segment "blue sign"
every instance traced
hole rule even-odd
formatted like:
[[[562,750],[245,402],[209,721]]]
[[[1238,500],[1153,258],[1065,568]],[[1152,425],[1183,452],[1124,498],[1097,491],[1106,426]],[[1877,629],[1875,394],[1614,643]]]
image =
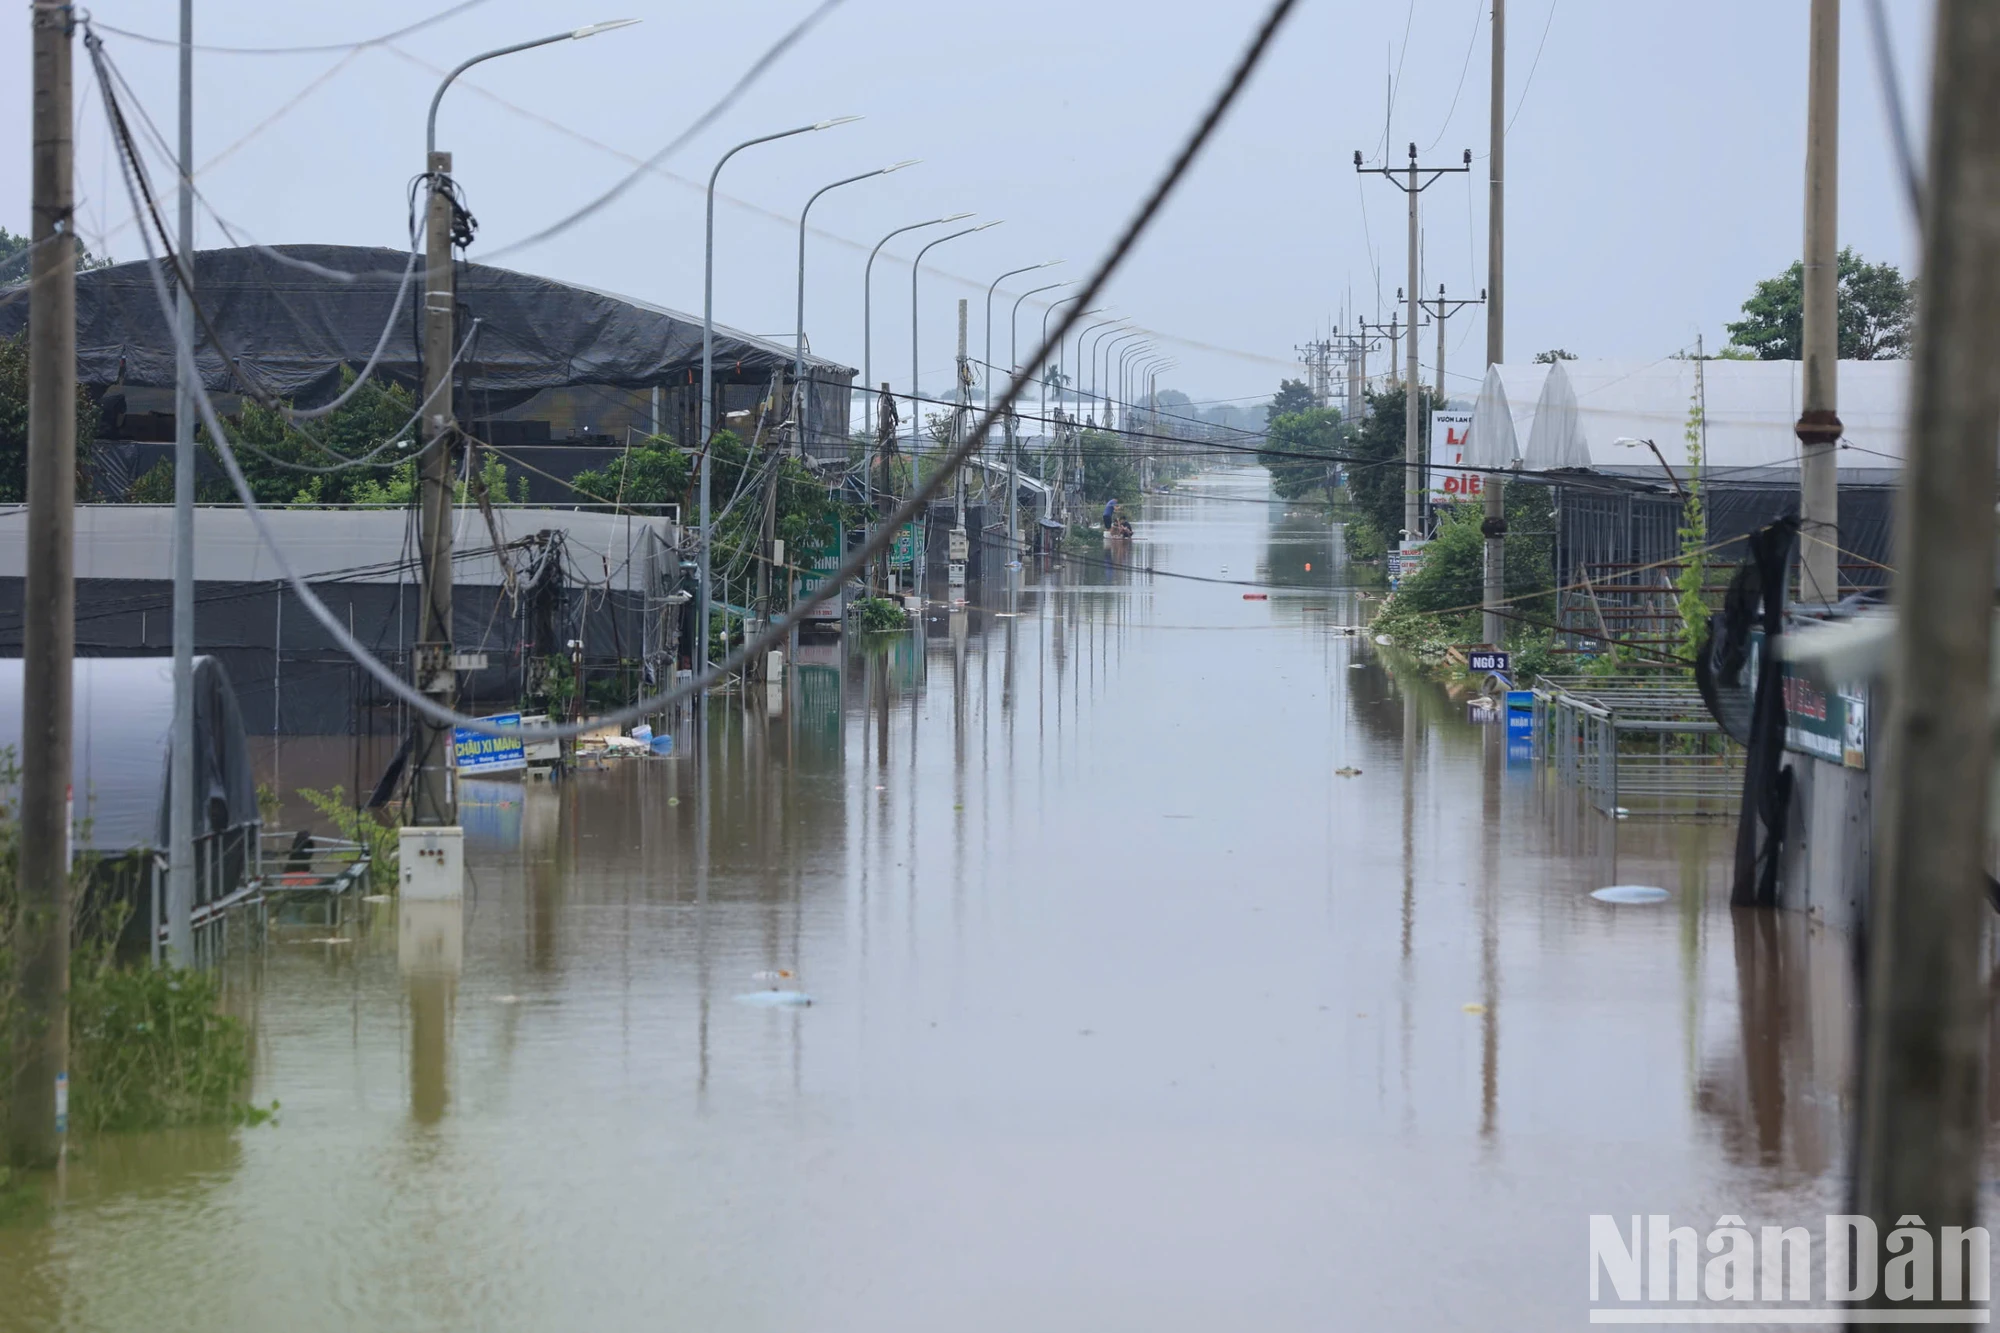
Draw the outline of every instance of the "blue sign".
[[[491,773],[525,769],[527,765],[523,742],[519,736],[498,736],[463,728],[456,728],[454,735],[454,763],[460,774]],[[518,728],[521,724],[521,715],[517,712],[492,716],[484,720],[497,725]]]

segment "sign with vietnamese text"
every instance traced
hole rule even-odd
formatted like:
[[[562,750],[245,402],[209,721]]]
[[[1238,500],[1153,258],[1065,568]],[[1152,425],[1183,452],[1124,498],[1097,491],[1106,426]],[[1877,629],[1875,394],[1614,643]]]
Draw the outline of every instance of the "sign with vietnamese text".
[[[1480,474],[1462,469],[1464,455],[1472,421],[1472,413],[1460,411],[1432,411],[1430,425],[1429,492],[1434,505],[1482,499],[1483,489]]]
[[[908,523],[894,535],[890,548],[890,566],[896,569],[910,569],[913,565],[913,556],[920,548],[916,523]]]
[[[1500,650],[1480,649],[1471,649],[1467,651],[1468,669],[1475,673],[1488,673],[1507,674],[1510,669],[1510,657],[1508,652]]]
[[[1853,769],[1866,769],[1866,687],[1859,684],[1832,684],[1807,664],[1788,661],[1781,665],[1781,689],[1784,712],[1786,748]]]
[[[484,774],[523,769],[527,766],[527,759],[520,735],[498,736],[465,728],[456,728],[454,732],[454,764],[461,774]],[[484,720],[500,726],[519,728],[522,721],[521,715],[517,712],[490,716]]]

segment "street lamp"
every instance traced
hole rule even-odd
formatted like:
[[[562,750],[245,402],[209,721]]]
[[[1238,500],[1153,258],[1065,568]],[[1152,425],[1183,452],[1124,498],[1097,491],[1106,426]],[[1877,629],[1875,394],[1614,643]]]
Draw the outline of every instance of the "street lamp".
[[[1008,461],[1009,496],[1007,512],[1007,532],[1011,551],[1018,542],[1017,508],[1018,482],[1017,460],[1018,446],[1014,432],[1015,413],[1009,409],[1004,424]],[[1027,297],[1071,284],[1065,281],[1028,290],[1016,298],[1010,311],[1009,376],[1018,376],[1020,369],[1018,362],[1018,312],[1021,304]],[[1044,382],[1043,393],[1044,415],[1046,411],[1046,386]],[[992,408],[989,385],[988,410]],[[1063,302],[1059,301],[1051,304],[1050,310]]]
[[[1126,329],[1101,336],[1092,350],[1091,361],[1091,390],[1093,398],[1101,398],[1106,408],[1104,426],[1109,429],[1112,415],[1110,395],[1110,349],[1132,338],[1144,338],[1143,330]],[[1098,368],[1099,352],[1103,354],[1104,369],[1101,376]]]
[[[1000,225],[1002,220],[993,220],[943,236],[929,242],[920,248],[912,262],[912,347],[911,411],[911,462],[913,491],[921,487],[920,433],[921,429],[921,410],[918,379],[919,374],[918,345],[918,280],[923,256],[931,249],[955,239]]]
[[[695,658],[697,679],[706,674],[709,664],[709,623],[711,612],[711,495],[712,453],[710,446],[714,425],[713,357],[713,286],[714,188],[721,169],[736,153],[753,146],[854,122],[861,117],[843,116],[749,139],[729,149],[716,163],[707,184],[704,274],[703,348],[701,386],[699,497],[700,522],[699,559],[699,596],[696,621],[697,652]],[[706,699],[705,686],[699,697]]]
[[[1058,259],[1022,267],[1000,274],[989,287],[986,298],[985,313],[985,350],[983,384],[984,403],[990,408],[992,400],[991,396],[992,344],[991,315],[992,298],[999,283],[1009,277],[1061,264],[1063,260]]]
[[[1084,398],[1082,364],[1085,358],[1084,342],[1094,331],[1111,328],[1123,324],[1127,321],[1121,317],[1090,324],[1075,336],[1077,363],[1075,391],[1077,416],[1081,419],[1084,409]],[[1091,357],[1094,365],[1094,348]]]
[[[1115,401],[1119,405],[1121,419],[1129,417],[1130,400],[1126,385],[1126,373],[1129,357],[1152,350],[1152,344],[1143,340],[1127,348],[1118,355],[1118,373],[1115,386],[1119,395]],[[1107,375],[1107,393],[1112,389],[1113,385]]]
[[[822,187],[811,195],[802,209],[799,220],[797,285],[797,319],[795,343],[794,388],[795,403],[810,403],[801,386],[804,381],[804,331],[803,327],[805,287],[806,232],[807,218],[811,208],[821,196],[837,188],[894,172],[919,164],[919,160],[911,159],[839,180]],[[805,426],[802,412],[794,407],[794,438],[798,439]],[[843,430],[851,428],[851,417],[843,426]],[[864,372],[864,403],[866,400],[866,377]]]
[[[1688,497],[1679,478],[1655,442],[1649,438],[1619,437],[1612,442],[1616,445],[1626,447],[1644,447],[1650,449],[1664,470],[1676,493],[1684,504]]]
[[[580,40],[600,33],[638,24],[641,20],[634,17],[598,23],[495,49],[468,59],[451,70],[439,85],[431,101],[427,118],[426,154],[435,152],[437,111],[444,93],[457,77],[473,66],[498,57],[523,51],[565,40]]]
[[[1081,300],[1082,294],[1061,298],[1049,304],[1045,311],[1042,322],[1042,336],[1039,346],[1046,347],[1048,342],[1048,323],[1055,310],[1062,305]],[[1037,375],[1042,378],[1041,412],[1045,431],[1049,423],[1046,367],[1037,367]],[[1102,312],[1104,308],[1100,307],[1078,313],[1079,319]],[[1061,374],[1062,356],[1062,347],[1058,346],[1058,374]],[[1058,382],[1058,411],[1061,405],[1061,386]]]
[[[638,22],[628,19],[590,25],[490,50],[463,61],[443,77],[430,101],[426,118],[425,284],[420,336],[423,372],[419,393],[422,441],[419,519],[422,600],[413,668],[416,686],[447,708],[455,705],[457,682],[452,665],[452,442],[455,425],[451,395],[455,298],[452,250],[458,210],[450,184],[451,155],[436,150],[437,115],[444,94],[461,73],[485,61],[565,40],[577,40]],[[409,767],[413,777],[408,822],[420,826],[451,826],[457,822],[451,775],[452,728],[424,716],[416,721]],[[183,928],[180,903],[192,901],[192,825],[169,829],[169,939],[176,962],[192,960],[190,928]],[[175,734],[192,737],[192,714],[179,703],[193,696],[179,687],[192,680],[191,660],[177,657]],[[191,774],[178,767],[169,782],[177,798],[189,791]],[[176,798],[171,808],[185,812],[189,803]],[[176,746],[176,755],[191,753],[192,746]]]
[[[966,219],[974,215],[970,212],[961,212],[894,229],[881,238],[871,251],[864,272],[864,407],[866,428],[872,440],[874,431],[872,365],[872,267],[876,257],[889,240],[905,232]]]

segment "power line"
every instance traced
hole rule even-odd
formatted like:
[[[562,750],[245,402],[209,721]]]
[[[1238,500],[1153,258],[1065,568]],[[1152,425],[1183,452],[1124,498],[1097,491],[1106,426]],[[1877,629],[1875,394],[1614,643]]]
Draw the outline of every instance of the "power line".
[[[282,47],[260,47],[195,44],[193,50],[216,54],[267,55],[317,54],[355,51],[385,44],[435,25],[483,4],[488,0],[462,0],[458,4],[394,31],[354,42]],[[159,37],[119,27],[93,19],[92,27],[144,43],[178,49],[182,44],[179,40]]]
[[[967,439],[948,453],[941,467],[796,609],[793,617],[746,641],[699,678],[613,711],[589,724],[579,722],[524,731],[457,713],[415,690],[366,650],[296,574],[268,525],[234,457],[206,386],[194,380],[194,397],[245,512],[307,610],[353,660],[402,702],[436,721],[489,734],[555,736],[577,735],[588,725],[618,725],[638,719],[708,687],[752,657],[790,635],[794,618],[825,602],[859,573],[953,476],[957,468],[984,444],[995,421],[1007,414],[1029,381],[1016,375],[999,404],[989,407]],[[1041,365],[1060,339],[1065,338],[1162,209],[1259,65],[1296,0],[1276,0],[1197,127],[1084,286],[1084,292],[1030,361]],[[130,165],[136,167],[136,150],[116,113],[115,95],[107,85],[103,90],[107,111],[121,143],[121,169],[136,212],[141,203]],[[155,262],[145,266],[164,314],[173,302]],[[101,40],[90,33],[86,20],[86,46],[95,60],[101,56]],[[180,354],[191,354],[176,326],[175,337]],[[142,228],[149,261],[153,259],[151,234]]]
[[[1538,47],[1514,110],[1507,123],[1506,132],[1510,134],[1514,123],[1524,106],[1543,52],[1556,8],[1557,0],[1550,0],[1550,6]]]

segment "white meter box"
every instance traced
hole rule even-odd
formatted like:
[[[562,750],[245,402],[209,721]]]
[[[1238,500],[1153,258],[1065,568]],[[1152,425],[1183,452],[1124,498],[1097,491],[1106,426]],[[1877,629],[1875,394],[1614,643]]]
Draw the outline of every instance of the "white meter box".
[[[400,830],[399,845],[400,891],[406,901],[435,901],[458,900],[463,897],[463,828],[455,826],[405,827]]]

